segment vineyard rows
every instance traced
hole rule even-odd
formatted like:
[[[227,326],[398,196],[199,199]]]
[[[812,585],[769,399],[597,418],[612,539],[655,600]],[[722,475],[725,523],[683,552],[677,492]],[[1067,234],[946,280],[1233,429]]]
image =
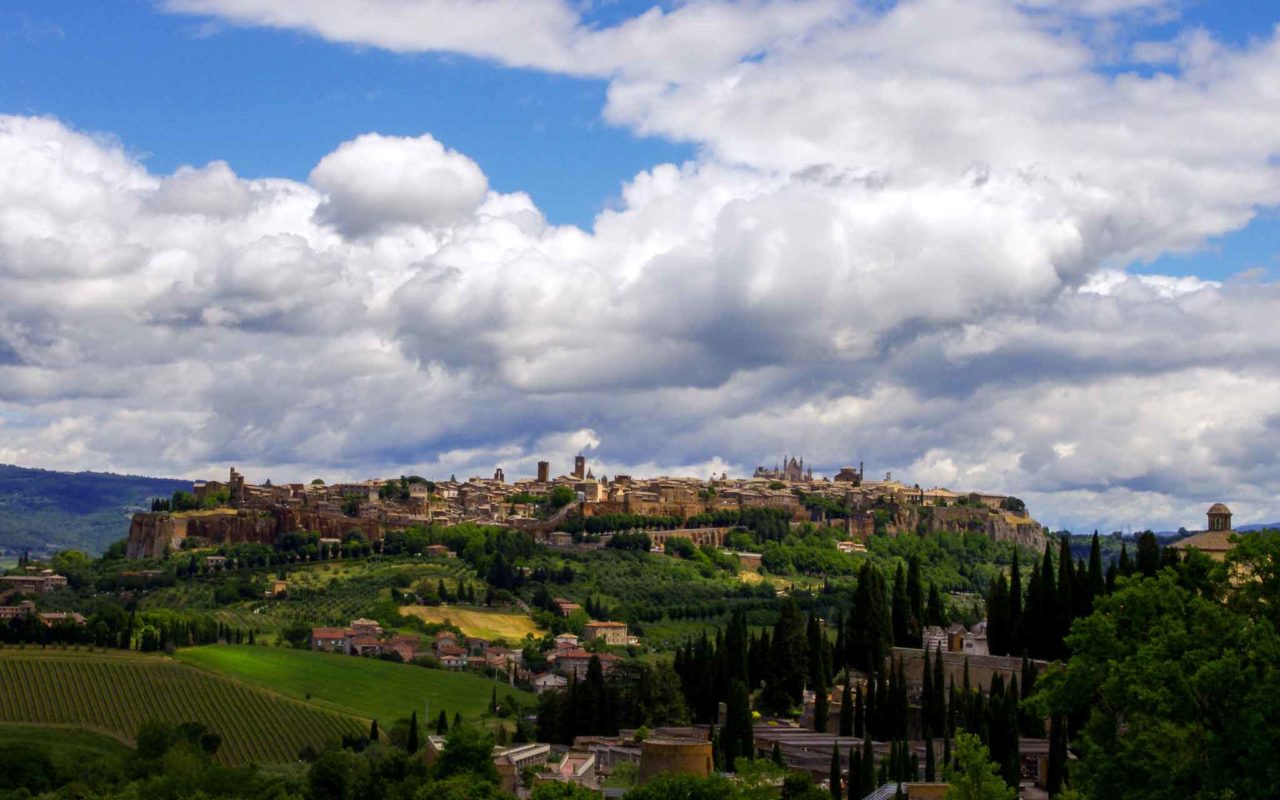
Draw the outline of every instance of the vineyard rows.
[[[223,737],[216,759],[225,764],[280,763],[294,761],[305,744],[320,749],[345,735],[363,732],[363,723],[355,718],[307,706],[302,703],[158,657],[126,658],[75,653],[57,654],[10,651],[0,653],[0,721],[72,726],[97,730],[131,741],[142,722],[153,719],[175,723],[199,721]]]

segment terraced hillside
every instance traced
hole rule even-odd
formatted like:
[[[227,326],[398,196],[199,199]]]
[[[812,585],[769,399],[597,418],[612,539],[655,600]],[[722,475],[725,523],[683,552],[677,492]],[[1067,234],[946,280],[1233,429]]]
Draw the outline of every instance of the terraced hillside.
[[[0,722],[25,723],[72,727],[102,732],[129,744],[142,722],[150,719],[201,722],[224,738],[216,759],[226,764],[293,762],[305,744],[319,749],[345,735],[367,731],[365,719],[314,707],[269,691],[191,667],[165,657],[121,652],[97,652],[3,648],[0,657]]]

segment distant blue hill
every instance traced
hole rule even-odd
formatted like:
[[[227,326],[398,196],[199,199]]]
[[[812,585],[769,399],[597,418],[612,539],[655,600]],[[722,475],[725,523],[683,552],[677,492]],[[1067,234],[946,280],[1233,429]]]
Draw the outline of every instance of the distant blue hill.
[[[168,497],[177,489],[190,490],[191,481],[93,472],[61,472],[0,464],[0,557],[7,558],[29,551],[34,555],[69,548],[84,550],[94,554],[101,553],[110,543],[127,536],[130,515],[136,511],[148,509],[152,497]]]
[[[1272,523],[1250,524],[1251,525],[1234,526],[1234,530],[1242,532],[1246,532],[1273,529],[1273,530],[1280,529],[1280,522],[1274,522]]]

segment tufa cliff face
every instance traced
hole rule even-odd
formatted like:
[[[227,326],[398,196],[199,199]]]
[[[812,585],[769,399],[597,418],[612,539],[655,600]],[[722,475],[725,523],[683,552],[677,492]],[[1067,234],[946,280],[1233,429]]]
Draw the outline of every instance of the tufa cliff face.
[[[888,529],[891,533],[943,531],[953,533],[974,532],[983,533],[995,541],[1008,541],[1042,552],[1047,541],[1041,524],[1028,517],[1019,517],[1003,512],[983,507],[950,506],[946,507],[920,507],[903,505],[897,508]]]
[[[353,530],[360,530],[369,541],[379,541],[387,530],[382,524],[374,521],[301,509],[283,508],[266,511],[246,509],[173,514],[163,513],[138,513],[132,519],[127,544],[127,553],[130,558],[158,558],[163,556],[167,547],[171,551],[179,550],[183,539],[194,537],[212,545],[247,543],[274,544],[278,536],[288,532],[302,530],[318,532],[322,538],[340,539]]]

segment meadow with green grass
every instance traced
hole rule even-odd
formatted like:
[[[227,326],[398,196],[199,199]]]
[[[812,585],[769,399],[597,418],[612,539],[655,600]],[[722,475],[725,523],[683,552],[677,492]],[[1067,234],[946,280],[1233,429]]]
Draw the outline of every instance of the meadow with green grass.
[[[0,723],[0,752],[13,745],[24,745],[36,748],[48,754],[55,768],[62,774],[74,773],[91,765],[103,763],[120,764],[131,750],[115,738],[104,734],[71,728],[62,728],[24,724]]]
[[[296,698],[318,708],[379,720],[384,727],[416,710],[421,718],[426,703],[433,718],[442,709],[452,718],[455,712],[475,721],[487,712],[495,686],[500,699],[509,693],[521,704],[532,704],[533,695],[473,674],[439,670],[367,658],[263,646],[211,645],[180,650],[176,657],[185,663],[213,673]]]
[[[0,722],[42,725],[103,734],[130,744],[142,723],[152,719],[171,723],[200,722],[223,738],[215,758],[223,764],[280,763],[295,761],[300,750],[308,745],[318,750],[340,741],[343,736],[367,733],[367,721],[351,714],[320,708],[242,681],[234,680],[161,656],[122,651],[98,651],[6,647],[0,650]]]

